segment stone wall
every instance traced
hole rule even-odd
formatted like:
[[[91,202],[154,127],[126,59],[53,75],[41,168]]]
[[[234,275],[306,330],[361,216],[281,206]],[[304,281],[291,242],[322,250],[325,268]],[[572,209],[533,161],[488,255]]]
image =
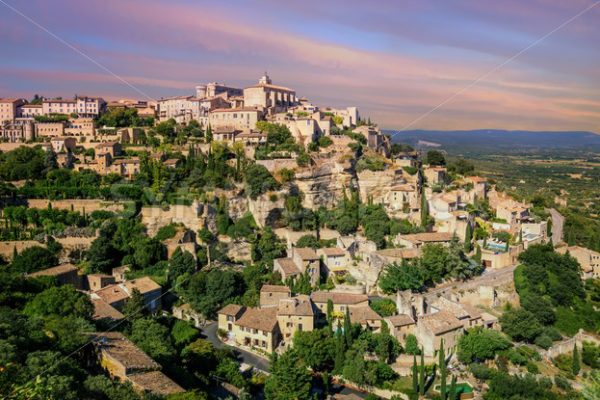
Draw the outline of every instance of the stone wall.
[[[248,209],[253,215],[257,225],[262,228],[266,226],[275,226],[277,222],[281,217],[284,209],[285,199],[287,192],[285,191],[281,191],[277,192],[270,192],[259,196],[254,200],[250,198],[248,200]],[[271,201],[272,195],[276,196],[276,201]]]
[[[292,169],[292,170],[298,167],[297,163],[295,159],[271,159],[267,160],[256,160],[256,164],[262,165],[266,168],[273,174],[277,171],[283,169],[283,168]]]
[[[586,332],[580,330],[576,335],[571,338],[562,341],[555,344],[546,351],[544,355],[547,359],[551,359],[556,357],[561,354],[572,352],[576,343],[580,351],[584,342],[591,342],[596,344],[600,344],[600,339],[596,336]]]
[[[116,212],[120,212],[124,210],[125,204],[121,202],[108,201],[97,199],[77,199],[59,200],[37,199],[27,199],[27,205],[31,208],[43,209],[47,208],[49,203],[51,204],[53,209],[70,210],[77,211],[81,213],[85,212],[88,214],[94,211],[100,210]]]
[[[33,240],[27,240],[23,241],[8,241],[0,242],[0,254],[4,259],[8,261],[12,260],[13,253],[15,248],[19,253],[28,248],[36,246],[46,247],[46,245],[37,241]]]

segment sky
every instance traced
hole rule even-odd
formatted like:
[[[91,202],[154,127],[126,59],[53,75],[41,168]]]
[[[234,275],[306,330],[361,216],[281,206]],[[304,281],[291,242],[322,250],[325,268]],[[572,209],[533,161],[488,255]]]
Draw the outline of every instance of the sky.
[[[389,129],[480,129],[587,130],[600,133],[600,3],[515,58],[511,58],[595,2],[595,0],[422,0],[418,1],[392,0],[307,0],[291,2],[278,0],[231,0],[224,2],[197,0],[27,0],[0,0],[0,97],[11,97],[95,95],[114,100],[122,98],[149,99],[194,93],[194,85],[215,81],[243,88],[254,84],[266,70],[275,84],[291,87],[318,106],[358,106],[362,115]],[[6,6],[15,7],[23,16]]]

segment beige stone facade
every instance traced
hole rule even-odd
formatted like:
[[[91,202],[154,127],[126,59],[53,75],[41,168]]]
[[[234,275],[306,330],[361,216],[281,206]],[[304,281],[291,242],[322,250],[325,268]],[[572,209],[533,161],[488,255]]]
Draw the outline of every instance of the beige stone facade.
[[[12,123],[14,119],[18,116],[18,111],[20,106],[26,103],[23,99],[0,99],[0,125],[1,125],[7,122]]]

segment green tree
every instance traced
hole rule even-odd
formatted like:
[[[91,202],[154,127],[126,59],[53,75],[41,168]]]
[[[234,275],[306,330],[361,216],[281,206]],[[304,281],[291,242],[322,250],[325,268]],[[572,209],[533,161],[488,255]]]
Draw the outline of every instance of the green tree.
[[[418,342],[416,336],[412,334],[408,334],[405,339],[404,349],[406,354],[419,355],[421,351],[421,350],[418,345]]]
[[[579,373],[581,369],[581,363],[579,353],[577,346],[577,344],[575,344],[573,349],[573,353],[572,360],[573,358],[572,365],[572,371],[573,375],[577,376]]]
[[[172,282],[178,277],[184,275],[190,275],[194,273],[196,268],[196,262],[192,254],[185,250],[182,250],[179,246],[173,254],[169,262],[169,278]]]
[[[138,289],[134,288],[131,293],[131,295],[126,301],[123,307],[122,313],[128,318],[134,319],[143,317],[147,312],[145,305],[144,297]]]
[[[274,358],[271,364],[271,375],[266,379],[264,391],[266,400],[297,400],[310,399],[311,377],[297,353],[292,349],[287,351],[280,356]]]
[[[25,249],[16,255],[11,262],[11,270],[21,273],[30,273],[54,266],[58,264],[58,260],[54,253],[45,248],[38,246],[34,246]]]
[[[172,360],[176,353],[174,348],[171,342],[168,328],[150,318],[141,318],[133,321],[131,325],[131,330],[130,339],[145,352],[151,357],[161,362]]]
[[[470,223],[467,223],[465,235],[465,252],[467,252],[467,253],[471,251],[473,246],[472,245],[472,228]]]
[[[493,330],[478,328],[472,328],[467,331],[465,335],[461,336],[458,343],[458,358],[462,363],[467,364],[474,362],[480,362],[494,358],[499,352],[509,349],[512,345],[511,341],[501,333]]]
[[[113,245],[111,240],[103,235],[101,235],[93,241],[86,254],[86,256],[90,264],[90,271],[96,273],[106,273],[110,272],[112,268],[116,266],[119,259],[119,252]]]
[[[511,310],[507,311],[501,316],[500,321],[503,331],[509,335],[514,340],[519,341],[524,340],[531,343],[542,333],[543,329],[541,325],[534,314],[524,309],[519,309],[515,310]]]
[[[330,334],[326,328],[309,331],[297,331],[294,336],[293,347],[304,364],[317,372],[330,371],[334,368],[335,348],[335,340]]]
[[[429,165],[434,166],[442,166],[446,164],[446,162],[445,157],[443,153],[437,150],[431,150],[427,152],[426,157],[426,161]]]
[[[78,318],[91,319],[93,314],[94,308],[88,297],[84,294],[78,291],[72,285],[62,285],[47,289],[38,294],[31,300],[27,303],[23,311],[26,315],[33,316],[45,317],[53,315],[67,317],[74,317]]]
[[[253,164],[246,170],[245,177],[247,190],[249,195],[252,199],[256,199],[260,195],[272,190],[276,190],[280,187],[275,179],[265,167],[259,164]]]
[[[386,298],[378,298],[380,299],[375,299],[371,301],[370,305],[372,309],[376,312],[382,317],[387,317],[391,316],[396,315],[397,311],[396,304],[393,300]]]
[[[385,267],[385,268],[379,280],[379,285],[385,294],[394,294],[399,291],[409,290],[414,291],[418,291],[422,289],[424,285],[424,278],[423,273],[420,267],[410,262],[403,260],[402,264],[393,263]]]

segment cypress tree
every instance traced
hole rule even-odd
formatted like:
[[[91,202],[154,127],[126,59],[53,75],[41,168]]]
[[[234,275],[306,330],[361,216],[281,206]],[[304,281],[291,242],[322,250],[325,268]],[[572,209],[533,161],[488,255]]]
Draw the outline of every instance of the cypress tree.
[[[333,303],[331,299],[328,299],[327,304],[327,315],[326,313],[327,319],[328,325],[329,325],[331,330],[333,330],[333,325],[332,327],[333,320],[332,322],[333,314]]]
[[[576,377],[579,373],[581,368],[580,361],[579,352],[577,346],[575,343],[573,351],[572,371]]]
[[[416,355],[413,354],[413,358],[412,377],[413,391],[418,394],[418,370],[417,366]]]
[[[440,379],[440,391],[441,399],[444,400],[446,399],[446,364],[445,359],[444,342],[442,338],[440,345],[439,356]]]
[[[449,390],[448,395],[448,399],[451,400],[456,400],[457,395],[456,390],[456,376],[453,375],[451,381],[450,389]]]
[[[470,223],[467,223],[465,235],[465,244],[464,249],[465,247],[465,252],[469,253],[472,249],[472,228]]]
[[[347,347],[348,348],[350,348],[352,344],[352,335],[351,328],[350,315],[349,308],[346,308],[346,312],[344,320],[344,335]]]
[[[421,203],[421,226],[425,228],[428,224],[429,220],[429,213],[427,200],[426,195],[424,189],[422,189],[421,194],[422,198]]]
[[[422,348],[421,351],[421,361],[419,379],[419,391],[420,395],[424,395],[425,393],[425,369],[424,356],[424,352]]]
[[[476,247],[475,260],[479,263],[481,263],[481,259],[482,257],[481,252],[481,248],[478,244]]]

